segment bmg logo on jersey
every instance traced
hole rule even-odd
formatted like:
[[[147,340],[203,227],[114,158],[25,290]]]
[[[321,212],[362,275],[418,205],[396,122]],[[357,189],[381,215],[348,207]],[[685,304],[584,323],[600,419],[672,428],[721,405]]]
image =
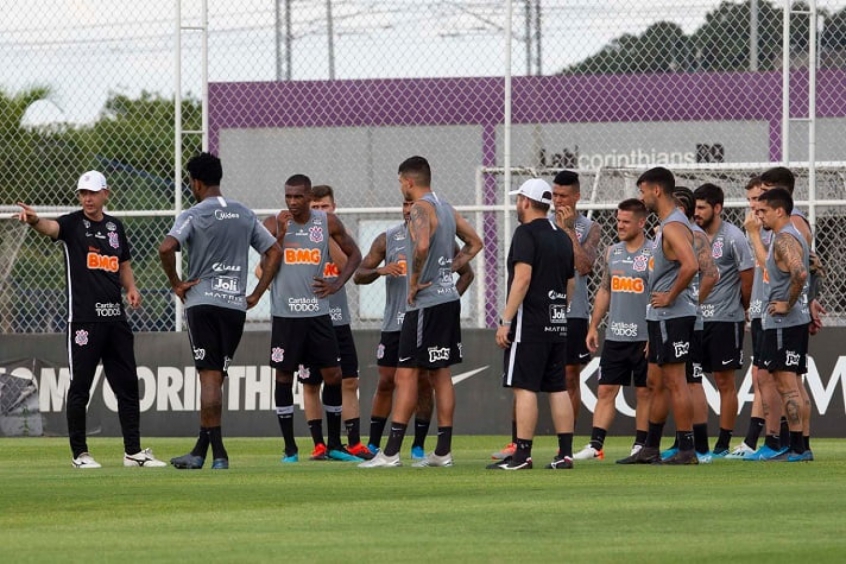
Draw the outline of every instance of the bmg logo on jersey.
[[[611,279],[611,289],[615,292],[622,292],[640,294],[644,292],[645,288],[643,279],[638,277],[631,277],[614,275]]]
[[[235,277],[230,277],[218,276],[213,279],[212,288],[214,291],[231,294],[239,294],[240,280]]]
[[[448,361],[450,358],[450,348],[446,347],[443,348],[431,347],[428,349],[429,357],[429,362],[433,363],[437,361],[442,360]]]
[[[320,249],[287,248],[284,251],[284,260],[285,264],[307,264],[316,265],[322,263],[322,254]]]
[[[563,304],[551,304],[549,307],[549,319],[550,323],[555,324],[566,324],[567,320],[567,306]]]
[[[119,269],[119,264],[118,257],[114,256],[102,255],[96,252],[88,252],[86,258],[88,270],[103,270],[107,272],[116,273]]]

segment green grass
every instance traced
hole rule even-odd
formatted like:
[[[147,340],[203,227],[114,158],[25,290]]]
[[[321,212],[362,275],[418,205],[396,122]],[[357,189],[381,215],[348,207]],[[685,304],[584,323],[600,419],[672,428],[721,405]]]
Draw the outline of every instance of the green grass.
[[[697,467],[617,466],[612,459],[628,455],[628,439],[610,439],[605,462],[582,462],[572,471],[551,472],[542,469],[554,451],[554,438],[541,437],[535,447],[536,470],[512,473],[485,471],[490,453],[505,442],[504,437],[458,437],[455,446],[456,467],[444,469],[359,469],[348,463],[307,461],[283,467],[278,461],[281,439],[227,439],[232,468],[228,471],[122,468],[119,439],[90,438],[89,446],[104,469],[89,471],[72,470],[66,439],[0,439],[0,562],[90,561],[111,563],[119,559],[194,562],[222,561],[431,562],[534,562],[552,559],[581,562],[713,561],[732,562],[843,562],[846,552],[846,440],[814,440],[815,462],[806,464],[753,463],[721,461]],[[160,459],[182,454],[192,442],[188,439],[148,439]]]

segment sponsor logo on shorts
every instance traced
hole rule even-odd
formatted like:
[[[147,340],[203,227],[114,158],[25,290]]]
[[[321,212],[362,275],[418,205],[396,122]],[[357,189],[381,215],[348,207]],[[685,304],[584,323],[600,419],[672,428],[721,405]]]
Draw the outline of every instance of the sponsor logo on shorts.
[[[690,342],[674,342],[673,344],[675,352],[675,357],[678,358],[688,354],[690,346]]]
[[[218,276],[213,279],[212,290],[219,292],[231,294],[238,294],[240,289],[239,278],[233,277]]]
[[[611,333],[615,336],[622,337],[638,337],[638,327],[637,323],[612,322],[610,326]]]
[[[102,270],[114,273],[119,271],[119,262],[117,256],[102,255],[96,252],[88,252],[86,260],[88,269],[93,270]]]
[[[456,345],[459,354],[459,358],[462,358],[463,360],[463,347],[461,342],[458,342]]]
[[[320,310],[320,306],[318,298],[288,298],[288,304],[289,311],[297,313],[312,312],[316,312]]]
[[[641,294],[643,293],[645,289],[644,280],[639,277],[631,277],[614,275],[611,279],[611,290],[615,292],[619,292]]]
[[[553,324],[565,324],[567,321],[567,307],[562,304],[551,304],[549,307],[549,322]]]
[[[117,249],[120,247],[118,234],[115,232],[109,232],[108,235],[109,244],[112,248]]]
[[[692,379],[702,380],[704,373],[701,363],[692,363],[693,369]]]
[[[437,361],[444,360],[448,361],[450,358],[450,348],[446,347],[443,348],[431,347],[428,350],[429,358],[429,362],[432,363]]]
[[[309,368],[303,365],[299,365],[297,373],[297,378],[304,381],[309,379],[311,375]]]
[[[377,347],[376,356],[377,359],[383,359],[385,355],[385,348],[384,344],[380,343]]]
[[[241,216],[235,212],[229,212],[219,209],[214,211],[214,215],[215,219],[220,220],[238,219]]]
[[[228,356],[224,356],[223,367],[223,371],[226,372],[231,364],[232,358]]]
[[[284,349],[279,347],[273,347],[271,351],[271,361],[278,363],[284,361]]]
[[[206,354],[206,350],[203,348],[199,348],[195,347],[194,349],[193,347],[193,355],[195,360],[201,360],[205,359]]]
[[[284,248],[284,260],[285,264],[293,264],[316,265],[322,263],[322,254],[320,249],[288,248]]]
[[[88,331],[80,329],[75,332],[74,343],[79,346],[84,346],[88,344],[89,340],[89,335]]]
[[[316,225],[309,228],[309,238],[311,242],[319,243],[324,240],[323,230],[321,226]]]
[[[796,351],[785,350],[785,366],[799,366],[800,360],[800,356]]]
[[[95,311],[98,317],[112,317],[121,315],[121,303],[104,303],[96,302],[95,305]]]

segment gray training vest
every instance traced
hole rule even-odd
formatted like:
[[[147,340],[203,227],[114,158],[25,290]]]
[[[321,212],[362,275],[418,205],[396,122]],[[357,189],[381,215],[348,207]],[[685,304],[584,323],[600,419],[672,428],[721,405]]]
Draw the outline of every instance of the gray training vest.
[[[406,222],[390,227],[386,232],[386,243],[385,264],[398,263],[403,267],[404,275],[399,277],[389,276],[385,277],[386,301],[383,317],[382,332],[399,332],[402,327],[402,323],[405,313],[408,290],[407,279],[407,260],[410,241]]]
[[[452,269],[452,264],[455,252],[456,223],[452,206],[445,201],[438,198],[433,192],[429,192],[420,199],[433,205],[438,222],[437,229],[430,235],[429,252],[419,277],[419,283],[431,283],[431,286],[422,289],[417,293],[414,305],[407,306],[407,310],[421,309],[461,299],[455,287]]]
[[[318,210],[311,210],[309,220],[304,224],[299,224],[291,218],[287,223],[283,244],[283,257],[282,264],[271,286],[271,312],[274,317],[293,318],[315,317],[329,314],[329,300],[316,297],[313,287],[314,278],[323,276],[326,263],[330,261],[329,252],[329,233],[326,213]]]
[[[680,263],[676,260],[670,260],[665,256],[662,243],[663,239],[663,232],[667,224],[674,222],[680,223],[690,230],[689,220],[678,209],[674,209],[661,223],[661,231],[654,241],[654,248],[649,277],[648,293],[661,292],[668,292],[676,282],[680,268]],[[650,303],[647,308],[647,320],[657,321],[667,319],[687,317],[695,317],[697,313],[696,302],[693,298],[690,286],[682,290],[671,305],[665,308],[653,308]]]
[[[763,282],[764,270],[765,266],[760,264],[757,259],[753,248],[753,259],[755,262],[755,268],[749,308],[750,319],[761,319],[763,316],[763,305],[766,298]],[[772,240],[772,231],[761,229],[761,239],[764,247],[768,249]],[[750,246],[752,245],[751,240],[747,240]]]
[[[754,261],[748,243],[739,228],[723,220],[711,243],[712,256],[719,273],[719,278],[708,297],[702,305],[702,314],[705,322],[741,322],[745,320],[745,315],[743,305],[741,301],[741,287],[740,272],[748,270],[754,267]]]
[[[606,328],[606,340],[615,341],[640,342],[648,340],[645,314],[649,298],[647,290],[648,276],[648,265],[653,249],[651,240],[645,238],[642,246],[632,253],[627,250],[625,242],[618,242],[610,248],[607,267],[611,285],[608,322]]]
[[[763,282],[766,296],[762,323],[764,329],[783,328],[809,324],[811,320],[808,303],[808,290],[809,286],[808,277],[804,282],[799,297],[786,315],[771,316],[766,310],[766,304],[775,301],[788,301],[791,277],[789,272],[784,272],[777,266],[774,256],[774,245],[778,234],[773,235],[765,265],[766,271]],[[792,224],[788,223],[779,233],[786,233],[796,238],[802,247],[803,257],[803,267],[808,273],[809,265],[809,251],[808,246],[804,238]]]

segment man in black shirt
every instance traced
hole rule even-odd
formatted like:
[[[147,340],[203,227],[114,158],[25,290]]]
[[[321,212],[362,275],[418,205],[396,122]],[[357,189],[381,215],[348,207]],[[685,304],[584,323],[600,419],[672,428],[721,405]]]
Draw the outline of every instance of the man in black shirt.
[[[503,385],[514,390],[517,446],[514,455],[503,461],[489,465],[488,469],[519,470],[532,469],[531,449],[538,416],[537,392],[548,392],[551,412],[559,443],[558,453],[546,469],[572,469],[573,408],[568,396],[564,373],[566,358],[567,320],[567,304],[575,289],[573,248],[569,237],[547,218],[552,198],[552,188],[542,179],[530,179],[511,195],[517,195],[516,210],[520,224],[514,232],[508,257],[508,297],[496,334],[497,345],[505,349]]]
[[[91,469],[102,467],[89,453],[86,438],[86,409],[97,364],[102,361],[106,378],[117,399],[119,418],[124,439],[124,467],[165,467],[165,463],[155,458],[150,449],[140,449],[140,424],[139,389],[133,345],[133,335],[125,316],[120,289],[125,289],[128,302],[134,308],[140,307],[141,299],[130,264],[131,250],[122,223],[116,218],[105,214],[103,210],[110,194],[105,177],[98,171],[88,171],[80,177],[76,191],[82,210],[53,219],[40,218],[31,207],[21,202],[18,219],[42,234],[64,245],[68,304],[68,349],[71,380],[67,396],[67,416],[69,437],[74,468]]]

